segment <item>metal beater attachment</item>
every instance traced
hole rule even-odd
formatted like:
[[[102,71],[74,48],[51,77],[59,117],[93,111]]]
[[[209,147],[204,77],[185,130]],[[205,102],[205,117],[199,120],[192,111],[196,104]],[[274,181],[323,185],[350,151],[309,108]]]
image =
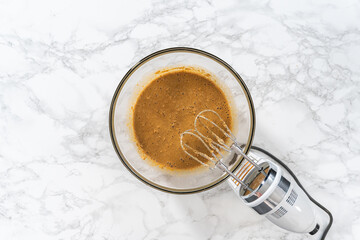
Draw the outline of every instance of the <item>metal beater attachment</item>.
[[[202,110],[196,117],[194,123],[194,129],[187,130],[180,135],[180,140],[181,146],[185,153],[193,159],[203,165],[211,167],[212,164],[227,173],[247,189],[253,191],[251,188],[230,171],[222,161],[225,157],[225,154],[230,154],[233,152],[242,156],[258,170],[262,174],[266,176],[265,171],[252,159],[245,154],[228,126],[218,113],[212,110]]]

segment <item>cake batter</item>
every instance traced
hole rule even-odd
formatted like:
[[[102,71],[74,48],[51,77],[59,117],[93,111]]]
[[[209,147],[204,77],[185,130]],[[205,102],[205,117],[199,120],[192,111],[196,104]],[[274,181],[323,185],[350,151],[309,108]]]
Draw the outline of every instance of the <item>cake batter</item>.
[[[228,126],[232,129],[232,122],[230,106],[223,91],[216,84],[209,73],[193,68],[183,67],[168,70],[159,73],[142,91],[137,99],[133,109],[133,129],[137,144],[143,154],[153,161],[157,165],[163,168],[174,170],[187,170],[199,167],[202,165],[185,154],[180,145],[180,134],[186,130],[194,128],[194,119],[199,112],[206,109],[210,109],[216,111],[224,120]],[[199,142],[192,146],[200,151],[205,150],[203,146]]]

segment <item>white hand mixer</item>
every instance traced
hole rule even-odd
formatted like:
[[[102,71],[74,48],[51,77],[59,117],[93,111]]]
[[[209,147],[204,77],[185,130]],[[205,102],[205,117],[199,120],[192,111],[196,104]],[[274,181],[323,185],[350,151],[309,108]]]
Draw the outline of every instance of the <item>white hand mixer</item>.
[[[305,192],[292,172],[282,163],[264,150],[254,147],[247,156],[223,119],[214,110],[204,110],[197,115],[194,122],[194,129],[183,132],[180,139],[181,145],[186,154],[203,165],[211,167],[216,167],[229,174],[233,179],[230,180],[230,184],[246,205],[252,208],[259,214],[264,216],[269,220],[278,226],[289,231],[301,233],[308,233],[324,238],[332,223],[332,218],[331,213],[315,201]],[[234,172],[230,171],[226,165],[226,163],[235,153],[245,158],[240,168]],[[202,151],[188,143],[187,138],[195,138],[195,140],[205,146],[206,151]]]

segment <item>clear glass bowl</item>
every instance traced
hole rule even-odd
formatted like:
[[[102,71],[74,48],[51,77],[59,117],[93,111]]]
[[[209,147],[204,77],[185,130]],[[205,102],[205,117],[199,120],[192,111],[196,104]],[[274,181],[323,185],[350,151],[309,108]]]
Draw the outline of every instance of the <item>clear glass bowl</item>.
[[[110,108],[109,121],[110,133],[113,145],[120,159],[128,170],[140,180],[149,185],[160,190],[173,193],[193,193],[209,189],[224,181],[229,176],[218,169],[208,169],[196,171],[190,171],[182,173],[167,171],[155,166],[151,166],[148,161],[142,159],[137,148],[130,125],[131,123],[131,108],[141,90],[151,78],[156,71],[166,68],[189,66],[201,68],[209,72],[216,77],[218,85],[222,88],[229,99],[232,106],[234,129],[234,133],[239,143],[243,144],[245,153],[248,153],[253,138],[255,127],[255,116],[253,103],[249,91],[240,76],[225,62],[219,58],[209,53],[197,49],[180,47],[161,50],[151,54],[141,60],[133,67],[129,70],[120,82],[114,94]],[[242,159],[240,156],[236,156],[235,160],[229,165],[229,169],[233,171],[238,167]]]

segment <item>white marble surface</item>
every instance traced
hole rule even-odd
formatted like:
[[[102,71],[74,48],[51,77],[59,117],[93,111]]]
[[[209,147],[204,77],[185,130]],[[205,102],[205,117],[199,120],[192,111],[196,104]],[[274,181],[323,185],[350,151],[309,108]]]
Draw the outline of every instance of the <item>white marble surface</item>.
[[[251,91],[257,111],[257,125],[255,143],[266,148],[289,164],[312,195],[332,211],[335,219],[327,239],[360,239],[360,5],[359,1],[226,1],[72,1],[11,1],[1,0],[0,6],[0,239],[99,239],[103,240],[128,239],[234,240],[239,239],[311,239],[307,236],[285,232],[254,213],[241,203],[226,184],[201,194],[182,196],[167,194],[153,189],[140,182],[123,167],[113,150],[108,131],[108,109],[115,88],[126,71],[137,61],[153,51],[172,46],[188,46],[202,49],[219,56],[232,65],[244,78]]]

